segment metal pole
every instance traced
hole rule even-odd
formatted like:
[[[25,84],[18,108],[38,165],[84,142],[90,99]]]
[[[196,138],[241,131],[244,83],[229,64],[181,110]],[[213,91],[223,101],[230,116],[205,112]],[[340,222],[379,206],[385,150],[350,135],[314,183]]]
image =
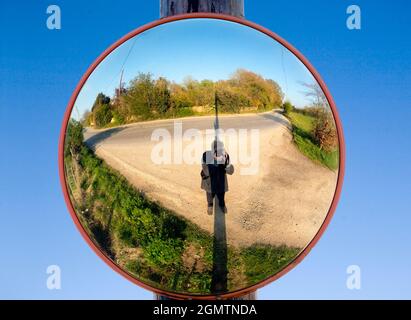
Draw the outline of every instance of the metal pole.
[[[160,0],[160,17],[162,18],[175,15],[182,14],[198,12],[204,12],[217,13],[235,16],[240,18],[244,18],[244,0]]]

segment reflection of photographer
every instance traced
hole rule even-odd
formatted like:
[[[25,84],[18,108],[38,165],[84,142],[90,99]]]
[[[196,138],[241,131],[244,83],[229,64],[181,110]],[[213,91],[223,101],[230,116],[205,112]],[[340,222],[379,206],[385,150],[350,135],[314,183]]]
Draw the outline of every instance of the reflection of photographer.
[[[228,185],[227,174],[232,175],[234,172],[234,168],[230,161],[229,154],[224,150],[224,145],[221,141],[215,140],[212,144],[212,150],[204,152],[202,158],[202,168],[201,175],[202,179],[201,188],[206,191],[208,207],[207,212],[210,216],[213,212],[213,201],[216,195],[220,205],[219,206],[224,213],[226,213],[227,209],[225,205],[225,194],[228,190]]]

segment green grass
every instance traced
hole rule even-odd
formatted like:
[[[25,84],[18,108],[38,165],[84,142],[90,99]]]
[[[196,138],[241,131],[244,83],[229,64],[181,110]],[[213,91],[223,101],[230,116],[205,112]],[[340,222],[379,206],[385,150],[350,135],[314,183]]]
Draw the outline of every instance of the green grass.
[[[293,135],[294,141],[301,152],[305,155],[312,160],[321,164],[327,167],[332,170],[338,169],[339,163],[339,154],[338,149],[330,152],[320,149],[313,139],[312,135],[315,125],[315,118],[311,116],[295,112],[290,112],[287,116],[291,122],[293,127]]]
[[[241,255],[245,265],[245,273],[250,282],[254,284],[265,279],[267,275],[276,273],[286,266],[290,261],[296,257],[300,250],[299,248],[292,248],[284,246],[278,247],[274,247],[269,245],[257,244],[242,250]]]
[[[315,126],[315,118],[310,116],[304,115],[296,112],[292,112],[288,114],[288,117],[294,126],[307,133],[309,133],[313,131]]]
[[[154,287],[171,291],[199,294],[211,293],[210,288],[213,270],[213,236],[190,221],[171,211],[161,207],[157,203],[150,201],[132,186],[128,182],[122,175],[108,166],[84,145],[79,155],[79,163],[82,169],[81,200],[73,196],[76,192],[70,167],[74,161],[68,152],[65,160],[66,174],[72,202],[83,225],[94,241],[110,258],[135,277]],[[240,248],[227,245],[228,285],[228,290],[237,290],[271,276],[291,261],[301,249],[263,245]],[[187,260],[195,255],[199,256],[195,265],[201,265],[201,270],[187,266]]]

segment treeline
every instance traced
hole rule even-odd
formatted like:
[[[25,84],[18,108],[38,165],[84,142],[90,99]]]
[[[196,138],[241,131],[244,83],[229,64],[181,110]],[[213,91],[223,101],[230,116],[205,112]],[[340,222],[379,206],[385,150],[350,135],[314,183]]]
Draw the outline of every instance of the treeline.
[[[259,75],[250,71],[240,69],[235,72],[230,79],[215,82],[210,80],[197,81],[188,77],[181,85],[161,77],[156,79],[150,74],[140,73],[127,87],[117,91],[115,97],[111,98],[101,93],[97,96],[90,112],[85,115],[84,120],[87,126],[94,126],[100,128],[134,122],[154,119],[179,117],[212,112],[215,105],[218,104],[220,113],[237,113],[251,111],[257,112],[270,110],[282,106],[283,94],[278,84],[272,80],[266,79]]]
[[[212,235],[185,219],[147,199],[144,195],[135,189],[117,172],[110,168],[83,144],[83,126],[78,122],[71,120],[67,129],[65,145],[65,174],[71,200],[76,213],[89,236],[114,262],[137,278],[157,288],[199,294],[211,293],[211,283],[213,276],[214,249]],[[280,247],[265,245],[256,245],[251,247],[243,248],[228,247],[228,290],[236,290],[256,283],[277,272],[290,262],[299,252],[300,248]]]

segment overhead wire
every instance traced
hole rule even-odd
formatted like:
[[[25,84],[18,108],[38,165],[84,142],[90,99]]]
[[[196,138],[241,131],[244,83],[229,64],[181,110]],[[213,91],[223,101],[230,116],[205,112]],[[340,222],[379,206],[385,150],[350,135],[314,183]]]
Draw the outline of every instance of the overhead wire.
[[[287,101],[288,97],[288,89],[289,91],[288,84],[288,79],[286,70],[284,60],[284,51],[285,49],[282,45],[281,50],[281,61],[282,67],[285,83],[285,92],[284,101]]]
[[[118,78],[124,70],[124,68],[133,50],[136,43],[137,37],[134,37],[134,39],[132,45],[131,45],[125,58],[126,59],[124,59],[119,71],[112,79],[108,85],[105,89],[104,91],[106,92],[109,88]]]

